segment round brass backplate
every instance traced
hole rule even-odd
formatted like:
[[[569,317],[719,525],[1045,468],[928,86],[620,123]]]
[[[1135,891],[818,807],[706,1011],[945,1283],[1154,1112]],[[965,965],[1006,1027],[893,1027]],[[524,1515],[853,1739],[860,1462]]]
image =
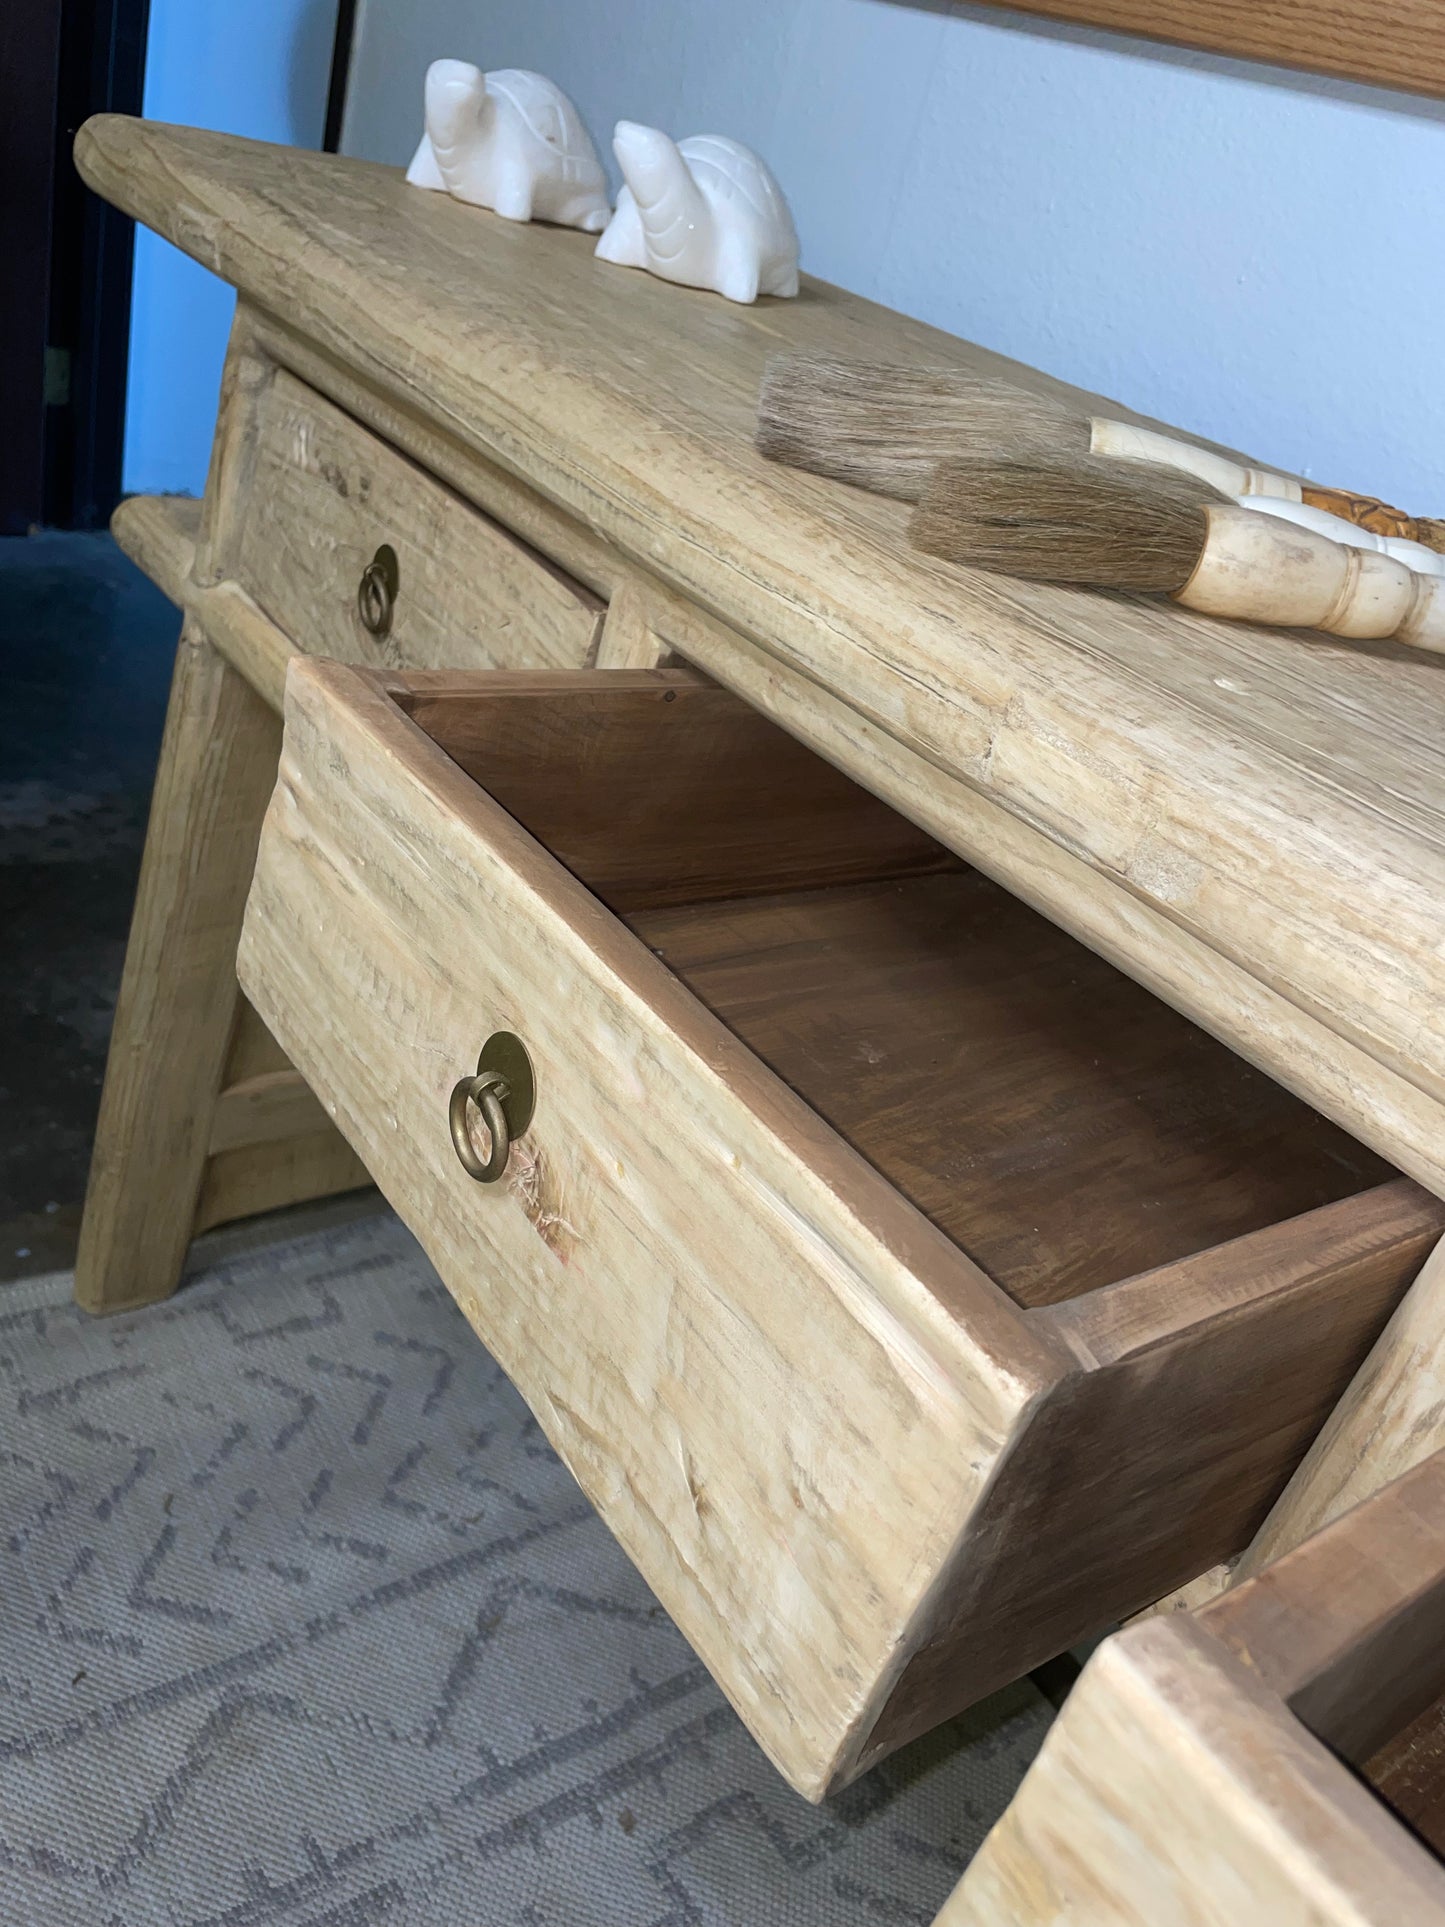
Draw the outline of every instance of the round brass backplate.
[[[510,1032],[494,1033],[482,1048],[475,1073],[459,1080],[451,1091],[448,1106],[449,1129],[454,1149],[467,1175],[481,1183],[494,1184],[505,1175],[514,1143],[529,1127],[535,1106],[535,1082],[530,1057],[520,1039]],[[470,1114],[473,1105],[482,1114],[492,1141],[489,1155],[483,1160],[472,1137]]]
[[[506,1089],[499,1093],[512,1141],[521,1138],[528,1129],[534,1115],[536,1090],[533,1066],[525,1045],[515,1033],[500,1031],[488,1038],[482,1048],[477,1064],[477,1074],[496,1073],[505,1081]]]

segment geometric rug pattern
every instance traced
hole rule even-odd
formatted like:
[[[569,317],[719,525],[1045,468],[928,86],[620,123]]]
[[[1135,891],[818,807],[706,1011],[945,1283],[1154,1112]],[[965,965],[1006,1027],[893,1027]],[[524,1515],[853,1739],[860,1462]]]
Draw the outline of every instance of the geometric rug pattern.
[[[400,1223],[383,1213],[208,1265],[165,1305],[97,1322],[73,1309],[68,1276],[39,1278],[0,1294],[0,1920],[21,1927],[759,1927],[929,1923],[1041,1744],[1051,1709],[1027,1680],[899,1755],[821,1809],[800,1800],[781,1782],[585,1500]]]

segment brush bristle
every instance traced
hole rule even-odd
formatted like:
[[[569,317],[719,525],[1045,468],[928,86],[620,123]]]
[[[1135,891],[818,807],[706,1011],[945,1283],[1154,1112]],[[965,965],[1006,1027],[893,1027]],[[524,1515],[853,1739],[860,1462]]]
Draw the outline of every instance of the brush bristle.
[[[1000,378],[946,367],[906,367],[790,354],[772,357],[766,369],[759,399],[756,446],[767,458],[890,496],[914,502],[940,460],[1088,449],[1088,418],[1062,404]]]
[[[1229,499],[1195,478],[1169,468],[1081,455],[1070,459],[1025,457],[1000,461],[949,460],[934,470],[910,523],[910,540],[919,549],[984,570],[1040,581],[1162,592],[1180,589],[1196,568],[1207,536],[1206,506]]]

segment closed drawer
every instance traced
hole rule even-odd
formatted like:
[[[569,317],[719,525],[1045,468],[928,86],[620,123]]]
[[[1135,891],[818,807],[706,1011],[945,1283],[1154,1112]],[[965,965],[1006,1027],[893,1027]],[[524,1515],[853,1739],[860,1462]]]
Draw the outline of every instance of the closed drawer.
[[[812,1797],[1021,1671],[1240,1548],[1445,1222],[1439,1204],[727,693],[684,672],[378,677],[319,662],[292,667],[281,772],[262,840],[238,963],[247,995],[327,1105],[588,1493],[781,1770]],[[537,1112],[501,1184],[478,1185],[463,1172],[448,1137],[448,1094],[493,1031],[518,1033],[537,1069]]]
[[[257,396],[247,431],[252,438],[247,484],[231,540],[232,568],[239,583],[303,650],[344,661],[379,665],[578,668],[592,660],[604,611],[600,600],[296,378],[279,369]],[[369,628],[360,608],[361,577],[385,546],[396,560],[388,615],[373,596]]]

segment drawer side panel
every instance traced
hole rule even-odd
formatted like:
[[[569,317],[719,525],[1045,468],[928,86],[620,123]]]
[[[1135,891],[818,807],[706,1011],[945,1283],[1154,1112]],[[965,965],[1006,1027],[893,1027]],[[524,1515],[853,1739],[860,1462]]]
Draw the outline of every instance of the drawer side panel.
[[[425,1248],[477,1332],[525,1394],[546,1433],[776,1764],[803,1793],[821,1795],[1040,1382],[1039,1351],[1001,1315],[986,1340],[961,1322],[767,1120],[729,1073],[739,1049],[702,1011],[686,1039],[616,963],[629,946],[682,1006],[692,1004],[616,923],[492,804],[463,821],[455,806],[464,778],[379,695],[351,706],[333,693],[346,672],[304,664],[291,674],[285,756],[263,839],[238,965],[247,994]],[[464,1176],[448,1140],[447,1094],[494,1029],[518,1031],[538,1068],[538,1111],[505,1184],[483,1188]]]

